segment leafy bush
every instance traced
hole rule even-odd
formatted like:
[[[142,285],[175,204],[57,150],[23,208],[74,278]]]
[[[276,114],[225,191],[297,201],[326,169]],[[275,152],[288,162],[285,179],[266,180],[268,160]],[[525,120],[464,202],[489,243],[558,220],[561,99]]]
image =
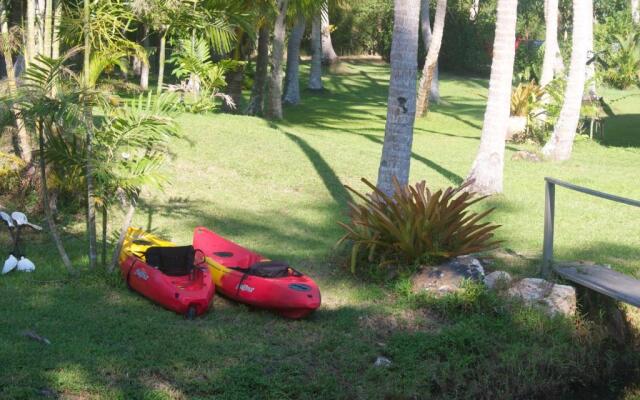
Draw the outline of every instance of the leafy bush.
[[[12,154],[6,153],[0,151],[0,193],[14,193],[17,187],[20,187],[21,179],[20,171],[25,167],[24,161],[18,157]]]
[[[640,32],[634,32],[626,35],[620,34],[612,35],[610,45],[606,52],[606,62],[608,67],[603,73],[603,79],[612,86],[621,89],[626,89],[633,85],[640,85]]]
[[[355,272],[357,260],[364,252],[369,262],[376,262],[380,265],[396,264],[409,265],[429,260],[446,258],[486,250],[494,247],[498,242],[492,241],[493,231],[500,226],[480,221],[493,211],[492,208],[478,214],[469,210],[471,205],[480,201],[485,197],[477,197],[472,193],[464,191],[469,183],[456,188],[451,187],[431,193],[423,180],[415,185],[402,186],[394,180],[395,192],[390,198],[367,180],[361,180],[374,191],[370,194],[364,195],[347,186],[349,190],[362,200],[361,204],[350,202],[350,221],[346,223],[339,222],[346,232],[339,242],[350,241],[352,245],[351,271]]]
[[[513,91],[511,97],[510,112],[512,116],[525,116],[529,118],[534,110],[540,106],[540,100],[543,94],[542,88],[534,82],[533,81],[525,83],[520,83]]]

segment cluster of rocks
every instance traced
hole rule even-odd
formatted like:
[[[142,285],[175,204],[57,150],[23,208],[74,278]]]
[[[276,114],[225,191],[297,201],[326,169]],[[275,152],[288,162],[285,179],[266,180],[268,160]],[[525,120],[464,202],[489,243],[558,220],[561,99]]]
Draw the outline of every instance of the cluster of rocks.
[[[518,298],[528,305],[538,307],[551,315],[559,314],[569,316],[575,315],[576,307],[576,292],[574,286],[562,285],[538,278],[525,278],[515,281],[507,271],[496,271],[486,274],[481,261],[471,256],[460,256],[437,266],[425,266],[414,276],[412,284],[414,293],[426,291],[438,295],[443,295],[461,290],[465,282],[469,281],[476,282],[482,282],[490,289],[499,291],[511,297]]]

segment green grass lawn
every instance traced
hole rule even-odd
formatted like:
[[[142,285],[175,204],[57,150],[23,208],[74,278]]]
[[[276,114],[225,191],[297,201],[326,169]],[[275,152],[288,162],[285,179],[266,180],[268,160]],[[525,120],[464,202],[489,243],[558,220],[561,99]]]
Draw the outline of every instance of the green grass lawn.
[[[193,227],[202,224],[273,259],[287,259],[319,281],[324,306],[307,321],[287,321],[266,312],[251,310],[216,296],[211,313],[195,322],[188,322],[127,291],[119,279],[89,272],[74,281],[66,277],[54,249],[45,236],[29,235],[28,252],[39,268],[33,275],[14,273],[0,279],[0,398],[37,398],[47,388],[69,398],[208,398],[240,399],[333,398],[556,398],[597,385],[602,390],[618,390],[624,377],[612,378],[619,355],[597,328],[580,324],[578,333],[570,322],[546,317],[502,302],[482,291],[436,303],[402,295],[402,291],[359,282],[341,269],[333,247],[342,232],[335,222],[345,218],[345,204],[349,196],[343,185],[363,188],[360,177],[376,178],[385,126],[388,67],[381,63],[345,63],[324,81],[328,90],[320,94],[304,92],[302,105],[285,109],[285,120],[275,123],[252,117],[224,115],[183,115],[179,118],[185,138],[172,143],[174,156],[165,169],[171,183],[162,188],[146,190],[134,224],[182,243],[190,243]],[[542,247],[544,176],[551,176],[631,198],[640,198],[637,172],[640,159],[640,96],[625,97],[632,93],[607,90],[603,93],[617,115],[607,120],[604,140],[577,139],[571,161],[563,163],[535,163],[510,160],[512,153],[530,146],[507,144],[504,194],[487,200],[481,207],[496,206],[492,219],[503,226],[497,233],[505,247],[521,255],[499,261],[500,266],[518,275],[535,274]],[[478,146],[487,92],[487,80],[442,75],[442,102],[415,126],[411,180],[426,180],[432,188],[459,184],[467,175]],[[640,210],[557,189],[556,250],[557,258],[598,261],[639,277]],[[68,225],[65,240],[77,265],[86,265],[85,242],[79,230],[82,216]],[[52,340],[50,347],[23,338],[19,332],[30,328]],[[389,369],[372,366],[379,354],[394,360]],[[113,215],[112,227],[115,231],[120,215]],[[4,230],[0,240],[8,244]]]

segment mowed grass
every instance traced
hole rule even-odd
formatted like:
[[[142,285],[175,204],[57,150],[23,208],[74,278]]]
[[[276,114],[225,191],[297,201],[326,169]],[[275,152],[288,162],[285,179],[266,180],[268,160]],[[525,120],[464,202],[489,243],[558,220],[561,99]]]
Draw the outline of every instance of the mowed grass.
[[[169,185],[145,190],[134,223],[180,243],[190,243],[194,227],[204,225],[273,259],[286,259],[319,281],[324,306],[308,320],[288,321],[267,312],[251,310],[216,296],[211,313],[191,323],[127,291],[118,278],[85,271],[80,279],[67,278],[46,236],[29,235],[28,255],[39,265],[36,274],[13,274],[0,278],[0,398],[34,398],[52,392],[68,398],[219,398],[228,399],[345,398],[558,398],[608,382],[604,389],[619,390],[625,377],[616,371],[622,356],[597,327],[549,318],[504,302],[480,290],[439,302],[403,295],[402,281],[393,289],[360,282],[341,269],[334,245],[342,233],[336,222],[345,218],[345,205],[349,197],[345,184],[362,190],[361,176],[375,181],[385,126],[388,66],[374,63],[344,63],[325,80],[326,93],[303,92],[303,105],[285,109],[285,120],[274,123],[257,118],[217,114],[180,116],[184,137],[171,145],[173,156],[166,169]],[[491,218],[502,226],[497,236],[519,256],[498,259],[499,266],[519,275],[535,274],[542,245],[544,176],[551,176],[631,198],[640,198],[640,187],[636,184],[640,154],[640,101],[639,92],[604,91],[617,115],[607,121],[604,140],[577,139],[572,160],[564,163],[534,163],[510,160],[514,151],[531,147],[507,144],[504,194],[487,199],[481,207],[497,207]],[[443,101],[415,125],[411,180],[426,180],[432,189],[460,183],[467,174],[478,147],[487,90],[486,80],[442,75]],[[639,277],[639,210],[557,189],[556,251],[559,258],[598,261]],[[80,219],[68,225],[66,240],[76,264],[86,265]],[[27,339],[19,334],[29,328],[52,340],[50,347]],[[377,368],[372,365],[381,354],[393,360],[391,368]],[[120,215],[112,216],[115,231]]]

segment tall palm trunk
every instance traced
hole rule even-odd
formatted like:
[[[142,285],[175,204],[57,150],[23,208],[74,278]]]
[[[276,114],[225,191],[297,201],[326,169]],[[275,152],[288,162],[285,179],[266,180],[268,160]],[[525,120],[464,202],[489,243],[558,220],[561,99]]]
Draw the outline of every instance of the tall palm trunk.
[[[334,50],[332,43],[331,36],[331,28],[329,20],[329,16],[328,1],[324,1],[324,2],[321,8],[321,21],[322,43],[322,62],[327,65],[335,64],[338,60],[338,57]]]
[[[53,0],[46,0],[46,4],[44,16],[44,37],[43,46],[44,50],[43,54],[49,57],[53,56],[52,55],[52,39],[53,17]]]
[[[86,127],[86,174],[87,206],[87,230],[89,242],[89,264],[90,268],[95,268],[97,260],[96,214],[95,213],[95,199],[93,169],[93,119],[91,106],[89,101],[85,100],[84,114]],[[86,91],[90,88],[90,63],[91,41],[90,16],[90,0],[84,0],[83,20],[84,36],[84,60],[83,69],[84,87]]]
[[[596,65],[595,59],[593,59],[595,55],[594,50],[594,31],[593,33],[594,24],[593,7],[592,0],[586,1],[591,4],[590,12],[585,23],[587,26],[587,32],[586,36],[588,49],[587,50],[587,58],[585,62],[587,62],[586,69],[586,85],[587,83],[589,97],[593,99],[597,98],[596,77],[596,73],[595,69]]]
[[[588,38],[587,40],[589,17],[592,13],[592,0],[573,0],[573,12],[572,51],[567,84],[564,95],[564,102],[552,135],[543,148],[542,153],[549,159],[558,161],[565,160],[570,158],[578,124],[585,84],[586,70],[585,62],[588,49]]]
[[[239,62],[239,64],[225,74],[227,84],[226,89],[226,93],[232,98],[232,103],[223,102],[222,108],[224,112],[231,113],[239,113],[242,100],[242,90],[245,71],[243,61],[245,61],[248,51],[249,41],[249,37],[243,30],[239,29],[237,31],[237,43],[233,53],[233,59]],[[194,32],[193,39],[195,43],[195,34]]]
[[[53,58],[58,58],[60,54],[60,39],[59,35],[61,23],[62,15],[62,0],[55,0],[54,15],[53,29],[52,36],[52,54],[51,52]]]
[[[425,54],[429,52],[429,47],[433,37],[432,32],[430,19],[429,0],[421,0],[420,22],[424,48],[425,50]],[[429,94],[430,100],[437,103],[440,99],[439,90],[439,77],[438,64],[436,63]]]
[[[640,0],[631,0],[631,7],[632,19],[633,23],[637,25],[640,24]]]
[[[493,56],[489,86],[489,92],[479,150],[469,175],[467,179],[473,181],[468,190],[487,195],[503,192],[503,177],[505,142],[510,111],[511,86],[515,53],[515,38],[517,11],[517,0],[498,0],[496,28],[493,50]]]
[[[258,42],[255,77],[249,104],[246,111],[246,114],[251,115],[261,115],[263,111],[264,97],[264,93],[268,71],[268,62],[269,56],[268,52],[269,48],[270,32],[268,25],[265,23],[261,25],[258,34]]]
[[[310,72],[308,88],[312,90],[323,90],[322,75],[322,49],[321,26],[321,13],[317,13],[313,16],[312,23],[312,33],[311,37],[312,53]]]
[[[46,0],[37,0],[36,9],[36,50],[38,54],[46,54],[45,49],[45,26],[46,4]]]
[[[163,82],[164,78],[164,72],[166,53],[166,41],[167,29],[165,28],[162,33],[160,39],[160,43],[158,59],[158,81],[157,92],[159,95],[162,91]]]
[[[10,37],[7,10],[5,0],[0,0],[0,29],[2,36],[2,50],[5,60],[7,76],[8,90],[10,94],[14,94],[17,88],[13,63],[12,52],[10,44]],[[24,121],[20,114],[18,106],[13,106],[13,113],[16,120],[16,127],[17,139],[20,150],[20,157],[24,160],[27,165],[32,161],[32,149],[29,137],[24,124]]]
[[[57,231],[57,227],[54,220],[49,198],[46,175],[46,170],[44,156],[44,134],[42,131],[42,127],[40,124],[37,128],[38,132],[39,148],[39,165],[41,182],[40,182],[43,205],[48,226],[51,237],[67,270],[71,273],[75,272],[67,253]]]
[[[273,45],[271,60],[271,72],[268,83],[269,90],[266,110],[265,114],[268,119],[282,119],[283,115],[282,110],[282,63],[284,55],[285,27],[285,21],[288,4],[288,0],[277,0],[277,14],[274,26]]]
[[[36,18],[36,7],[35,0],[27,0],[27,21],[25,34],[26,36],[26,48],[25,63],[27,67],[32,63],[36,53],[36,28],[35,24]]]
[[[397,178],[400,184],[408,184],[416,102],[417,58],[419,18],[418,10],[420,5],[420,0],[394,0],[394,25],[391,52],[391,72],[388,97],[387,116],[384,141],[378,175],[377,187],[386,194],[391,194],[394,188],[392,179]]]
[[[296,18],[296,22],[292,29],[288,42],[286,66],[286,71],[284,87],[284,95],[283,100],[284,104],[295,105],[300,103],[299,69],[300,59],[300,47],[306,25],[306,20],[304,15],[300,12],[299,12]]]
[[[150,61],[149,56],[147,56],[147,60],[140,60],[140,86],[141,90],[146,91],[148,90],[150,69]],[[145,23],[142,28],[143,38],[143,46],[148,55],[149,53],[150,42],[149,39],[149,28]]]
[[[429,91],[432,85],[433,79],[437,65],[439,51],[441,46],[446,10],[447,0],[438,0],[437,3],[434,25],[434,30],[432,39],[430,43],[423,69],[423,75],[419,87],[416,114],[419,118],[427,113],[429,104]],[[428,9],[428,0],[427,7]]]
[[[540,81],[540,85],[543,87],[553,80],[558,71],[557,66],[557,61],[559,57],[562,61],[557,37],[558,33],[558,0],[545,0],[545,16],[546,20],[545,35],[545,50]]]

